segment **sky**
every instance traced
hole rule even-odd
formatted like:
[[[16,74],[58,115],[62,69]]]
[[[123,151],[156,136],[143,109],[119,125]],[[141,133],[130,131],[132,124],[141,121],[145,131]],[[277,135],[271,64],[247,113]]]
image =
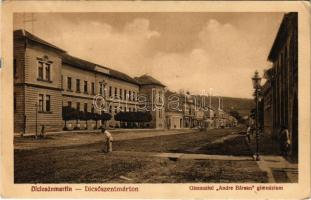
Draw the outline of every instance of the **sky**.
[[[31,14],[15,13],[14,18],[14,29],[25,29],[39,37],[65,50],[72,55],[128,74],[133,77],[147,74],[152,76],[160,81],[173,91],[183,90],[195,94],[206,94],[210,92],[215,96],[223,96],[251,98],[253,93],[251,78],[257,69],[262,76],[264,70],[272,65],[266,60],[283,17],[284,13],[196,13],[170,13],[153,12],[151,13],[35,13]]]

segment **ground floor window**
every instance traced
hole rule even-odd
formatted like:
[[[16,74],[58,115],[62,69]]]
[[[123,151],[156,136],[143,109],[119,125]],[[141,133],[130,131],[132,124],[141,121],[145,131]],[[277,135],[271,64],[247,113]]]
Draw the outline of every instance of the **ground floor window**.
[[[40,94],[39,93],[38,100],[38,111],[41,112],[50,112],[51,110],[51,97],[50,95]]]
[[[51,111],[51,100],[50,97],[51,99],[50,95],[46,95],[46,111],[49,112]]]
[[[39,112],[44,112],[44,108],[43,103],[44,95],[43,94],[39,94],[39,101],[38,108]]]

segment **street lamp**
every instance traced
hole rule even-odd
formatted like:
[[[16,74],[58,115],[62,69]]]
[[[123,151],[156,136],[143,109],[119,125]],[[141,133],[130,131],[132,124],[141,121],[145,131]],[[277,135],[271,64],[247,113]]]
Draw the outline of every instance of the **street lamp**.
[[[257,70],[256,70],[253,78],[252,79],[253,87],[255,90],[256,112],[255,128],[256,134],[256,161],[258,161],[260,160],[259,153],[259,120],[259,114],[258,116],[259,110],[259,95],[261,84],[260,86],[261,78],[259,75]]]

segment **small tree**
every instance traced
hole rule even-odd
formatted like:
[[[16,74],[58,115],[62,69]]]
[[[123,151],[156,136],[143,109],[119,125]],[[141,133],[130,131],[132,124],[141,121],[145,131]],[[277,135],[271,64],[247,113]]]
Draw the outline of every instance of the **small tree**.
[[[101,113],[100,118],[103,124],[103,122],[107,123],[105,122],[109,120],[112,118],[111,114],[107,113],[103,113],[105,112]]]
[[[96,124],[98,124],[98,120],[102,119],[101,118],[101,115],[97,113],[92,113],[92,115],[91,119],[95,121],[96,122],[95,129],[96,129],[98,125]]]
[[[75,118],[75,109],[71,107],[67,106],[63,107],[62,108],[62,118],[65,122],[65,125],[64,130],[68,130],[67,127],[67,121],[72,120],[76,119]]]
[[[135,122],[141,123],[150,122],[152,120],[152,116],[151,116],[150,112],[118,112],[114,117],[114,118],[116,121],[132,123]]]
[[[139,122],[144,124],[145,123],[152,121],[152,116],[150,112],[138,112],[139,114]]]
[[[81,119],[86,121],[86,128],[84,129],[87,129],[88,125],[88,120],[91,120],[92,118],[93,113],[87,112],[83,112],[82,117],[81,115]]]
[[[75,130],[80,129],[78,126],[79,120],[83,120],[84,118],[84,112],[83,111],[75,110],[74,115],[75,118],[74,118],[76,121],[76,127],[74,128]]]

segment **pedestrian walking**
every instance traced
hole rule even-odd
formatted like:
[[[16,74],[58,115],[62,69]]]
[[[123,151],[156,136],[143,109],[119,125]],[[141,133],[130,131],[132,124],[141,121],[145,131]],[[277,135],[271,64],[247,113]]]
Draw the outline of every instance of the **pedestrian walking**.
[[[249,143],[251,142],[251,126],[248,126],[246,133],[247,138]]]
[[[45,136],[45,127],[46,126],[42,125],[41,130],[40,137],[44,138]]]
[[[285,157],[289,156],[288,155],[289,148],[291,143],[290,141],[290,137],[289,132],[286,126],[282,126],[280,133],[280,146],[281,154]]]
[[[102,133],[104,133],[105,141],[105,143],[103,151],[107,153],[112,152],[112,144],[113,138],[110,132],[108,131],[104,128],[102,128]]]

